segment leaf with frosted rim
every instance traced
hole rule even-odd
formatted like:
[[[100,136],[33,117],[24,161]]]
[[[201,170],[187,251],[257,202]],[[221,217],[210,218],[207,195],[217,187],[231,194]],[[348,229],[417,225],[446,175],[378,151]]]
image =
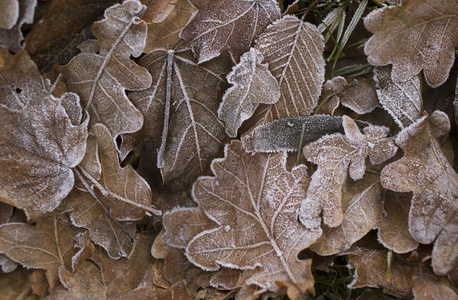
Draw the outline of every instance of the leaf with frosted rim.
[[[240,61],[227,76],[228,83],[233,84],[225,93],[221,104],[218,111],[219,118],[225,122],[226,132],[230,137],[237,137],[237,132],[243,121],[251,117],[260,103],[269,104],[273,104],[277,102],[280,97],[280,90],[277,81],[270,72],[267,64],[262,64],[263,56],[259,51],[254,48],[250,48],[249,52],[247,52],[241,57]]]
[[[277,80],[279,84],[281,92],[280,100],[275,104],[271,106],[265,118],[265,122],[281,118],[302,115],[302,116],[309,115],[315,107],[321,92],[321,88],[324,81],[325,65],[323,54],[324,45],[322,36],[314,25],[302,21],[296,17],[292,16],[285,16],[271,25],[260,35],[257,41],[256,48],[263,54],[265,61],[269,64],[269,69]]]
[[[113,137],[123,133],[134,132],[140,129],[143,123],[143,119],[141,114],[128,99],[125,90],[142,90],[148,88],[151,84],[151,76],[146,70],[135,63],[130,57],[137,57],[141,55],[145,44],[147,28],[146,24],[137,16],[144,8],[138,0],[129,0],[120,5],[113,5],[105,11],[105,18],[92,26],[93,33],[97,37],[97,41],[86,41],[83,45],[91,45],[95,47],[83,48],[82,53],[75,57],[65,66],[56,69],[64,75],[62,79],[69,90],[77,93],[81,97],[82,105],[90,114],[90,124],[102,123],[108,127]]]
[[[398,125],[402,128],[409,126],[422,116],[423,108],[423,103],[421,93],[421,79],[419,75],[416,75],[404,82],[398,83],[391,79],[391,67],[380,67],[374,69],[374,79],[376,83],[378,98],[384,109],[388,111]]]
[[[427,83],[432,87],[438,87],[446,81],[455,58],[455,48],[458,44],[458,17],[456,13],[456,2],[452,0],[437,1],[433,0],[403,0],[402,7],[391,6],[377,9],[365,17],[364,22],[365,27],[374,34],[365,45],[364,51],[368,58],[369,63],[376,66],[384,66],[393,63],[392,78],[395,82],[404,82],[416,75],[423,69]]]
[[[233,64],[228,56],[221,56],[211,61],[198,65],[189,48],[179,50],[156,50],[141,59],[140,64],[149,70],[153,77],[153,85],[147,90],[130,94],[132,101],[144,116],[145,122],[141,135],[131,137],[132,139],[148,137],[159,147],[158,156],[158,167],[161,168],[164,184],[173,189],[182,189],[192,184],[199,175],[209,174],[209,167],[212,159],[221,155],[227,137],[224,130],[224,123],[216,117],[221,95],[226,86],[224,75],[228,73]]]
[[[381,176],[382,185],[388,189],[400,192],[413,192],[412,201],[409,216],[409,230],[413,238],[423,244],[435,243],[432,256],[432,263],[434,271],[441,275],[446,274],[454,268],[458,259],[458,237],[457,233],[458,221],[457,215],[458,207],[458,175],[442,153],[438,140],[447,135],[450,129],[449,119],[445,113],[436,110],[429,118],[425,116],[400,132],[396,139],[396,143],[404,150],[405,154],[403,158],[388,165],[383,170]]]
[[[379,100],[376,93],[375,84],[371,78],[367,77],[361,77],[356,80],[356,79],[350,84],[350,88],[346,90],[344,94],[340,99],[342,105],[349,108],[359,114],[364,114],[368,113],[372,111],[379,106]]]
[[[72,226],[70,221],[65,214],[47,217],[40,218],[35,226],[23,223],[9,223],[0,226],[0,252],[5,254],[10,258],[28,268],[38,268],[47,270],[47,276],[51,289],[59,282],[58,275],[59,266],[62,266],[71,271],[72,261],[72,257],[78,252],[73,246],[74,238],[81,230]]]
[[[1,127],[0,140],[0,185],[2,190],[8,194],[2,201],[24,210],[29,220],[34,220],[57,207],[74,186],[74,175],[72,170],[83,158],[86,146],[88,119],[82,122],[78,119],[77,126],[73,124],[63,104],[64,97],[72,97],[75,105],[78,105],[78,96],[74,94],[64,94],[61,99],[55,97],[48,92],[35,64],[31,61],[29,56],[24,53],[14,68],[1,74],[0,89],[3,93],[0,100]]]
[[[193,187],[193,196],[207,216],[218,224],[217,228],[203,231],[194,237],[187,246],[186,255],[191,262],[205,270],[217,270],[222,266],[241,269],[252,269],[261,267],[259,272],[247,279],[247,285],[255,284],[263,288],[275,291],[279,289],[275,282],[282,282],[291,290],[296,290],[305,293],[313,288],[313,278],[310,272],[310,261],[301,261],[297,259],[298,252],[312,244],[321,234],[321,228],[310,230],[301,225],[297,220],[297,212],[309,182],[304,166],[297,166],[290,172],[286,170],[286,153],[252,155],[244,151],[240,141],[235,140],[225,147],[225,158],[214,160],[212,164],[213,177],[200,177]]]
[[[338,106],[340,102],[340,98],[345,94],[345,90],[351,87],[344,78],[340,76],[338,76],[329,80],[323,85],[321,94],[319,99],[318,104],[313,114],[320,114],[333,115],[335,110]]]
[[[37,4],[37,0],[22,0],[20,1],[15,1],[19,3],[19,9],[15,24],[13,24],[14,26],[9,29],[0,28],[0,46],[8,49],[12,51],[18,53],[21,49],[21,43],[24,38],[21,28],[24,23],[33,24],[34,18],[35,8]],[[7,11],[3,10],[9,8],[2,7],[3,12],[12,13],[15,11]],[[5,5],[6,1],[2,1],[2,5]]]
[[[243,53],[249,50],[252,43],[266,28],[270,24],[274,21],[280,18],[280,12],[275,1],[271,0],[241,1],[207,0],[190,0],[191,4],[200,10],[197,13],[186,26],[179,36],[187,41],[198,57],[198,63],[202,63],[220,55],[220,53],[226,50],[230,53],[234,61],[238,62]]]
[[[305,199],[302,204],[299,216],[302,223],[308,228],[315,228],[320,226],[321,222],[319,215],[323,210],[323,221],[325,225],[332,227],[340,225],[343,219],[342,203],[342,196],[345,183],[349,174],[353,180],[361,179],[365,173],[366,167],[365,163],[366,157],[369,157],[372,164],[379,164],[392,157],[396,152],[397,148],[392,140],[387,137],[389,128],[371,125],[365,128],[362,134],[354,120],[344,115],[343,122],[345,135],[338,133],[325,136],[315,142],[306,145],[303,149],[304,156],[311,162],[317,164],[318,168],[312,176],[312,180]]]

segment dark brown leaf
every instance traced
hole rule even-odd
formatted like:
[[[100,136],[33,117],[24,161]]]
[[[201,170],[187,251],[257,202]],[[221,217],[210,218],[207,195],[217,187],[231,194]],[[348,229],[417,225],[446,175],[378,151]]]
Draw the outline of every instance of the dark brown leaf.
[[[19,10],[18,15],[15,19],[17,21],[13,24],[14,26],[8,29],[0,28],[0,46],[8,49],[12,51],[18,53],[21,49],[21,43],[23,39],[23,35],[21,29],[22,25],[26,23],[30,24],[33,23],[34,14],[35,8],[37,4],[37,0],[18,0],[16,5],[13,6],[19,5]],[[15,14],[14,10],[8,13]],[[8,25],[12,25],[8,21]]]

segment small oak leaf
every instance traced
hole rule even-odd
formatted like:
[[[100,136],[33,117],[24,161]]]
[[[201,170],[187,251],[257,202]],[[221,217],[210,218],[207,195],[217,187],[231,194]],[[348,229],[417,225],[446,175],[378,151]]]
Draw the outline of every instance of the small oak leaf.
[[[259,51],[254,48],[250,48],[249,52],[247,52],[241,57],[240,61],[227,76],[228,83],[234,85],[226,91],[218,111],[218,117],[225,122],[226,132],[230,137],[236,137],[238,129],[244,121],[251,117],[260,103],[269,104],[275,104],[280,97],[280,89],[276,80],[268,69],[267,64],[262,64],[263,56]]]
[[[137,16],[144,8],[138,0],[127,0],[121,5],[117,4],[105,10],[105,18],[101,21],[94,23],[92,30],[98,41],[86,41],[84,45],[98,46],[97,53],[95,47],[84,49],[81,54],[75,57],[65,67],[58,66],[57,70],[63,73],[63,80],[69,90],[77,93],[81,98],[83,108],[89,112],[91,126],[97,123],[106,124],[114,138],[122,133],[135,132],[141,128],[143,121],[142,115],[128,99],[125,90],[142,90],[148,88],[151,84],[151,77],[147,70],[137,65],[130,57],[137,57],[141,55],[145,44],[147,27],[145,23]]]
[[[354,121],[347,116],[343,116],[343,123],[345,135],[339,133],[325,136],[319,140],[305,146],[303,150],[304,155],[310,162],[318,164],[318,168],[312,176],[312,180],[305,199],[302,204],[300,214],[300,221],[308,228],[315,228],[320,226],[321,221],[318,214],[323,210],[323,220],[325,225],[332,227],[340,225],[343,219],[342,202],[343,188],[349,174],[354,181],[362,178],[366,168],[365,163],[366,157],[369,157],[372,164],[379,164],[392,157],[397,149],[392,140],[387,138],[388,128],[372,125],[364,128],[363,135]]]
[[[364,114],[368,113],[372,111],[379,106],[379,100],[376,93],[374,81],[368,77],[361,77],[356,80],[356,79],[350,84],[350,88],[346,90],[340,100],[343,106],[347,107],[359,114]]]
[[[0,226],[0,252],[5,254],[10,258],[28,268],[38,268],[47,270],[47,276],[51,289],[59,282],[58,275],[59,266],[63,266],[66,269],[71,270],[73,256],[78,252],[73,246],[74,237],[81,231],[72,226],[70,221],[65,214],[39,218],[35,226],[23,223],[9,223]]]
[[[249,50],[252,43],[266,28],[272,22],[280,18],[280,12],[274,0],[225,1],[221,0],[190,0],[191,4],[199,9],[198,13],[194,16],[181,33],[180,37],[188,41],[193,50],[197,55],[199,63],[207,61],[217,56],[223,51],[228,50],[235,62],[238,62],[243,53]]]
[[[286,170],[286,154],[250,154],[245,152],[240,141],[235,140],[225,147],[225,158],[214,160],[212,164],[213,177],[200,177],[193,187],[193,196],[207,216],[218,224],[217,228],[203,231],[195,236],[189,243],[186,250],[186,255],[191,262],[205,270],[218,270],[221,266],[242,269],[253,269],[260,266],[259,272],[247,279],[246,285],[255,284],[263,288],[276,291],[280,288],[275,282],[281,282],[291,290],[297,289],[302,293],[313,290],[313,279],[310,268],[310,261],[297,260],[297,253],[312,244],[321,234],[321,228],[310,230],[301,225],[297,219],[297,212],[308,184],[308,179],[305,172],[305,166],[297,166],[290,172]]]
[[[405,154],[403,158],[388,165],[383,170],[381,176],[382,185],[388,189],[400,192],[413,192],[412,201],[409,216],[409,230],[413,238],[420,243],[428,244],[435,241],[432,262],[433,268],[436,273],[441,275],[446,274],[454,268],[458,259],[458,237],[457,233],[458,223],[457,213],[458,209],[458,175],[442,153],[438,140],[447,134],[450,129],[449,119],[445,113],[436,110],[429,118],[425,116],[419,119],[414,123],[400,132],[396,139],[396,143],[404,150]]]
[[[344,91],[351,87],[344,78],[340,76],[338,76],[329,80],[323,85],[321,95],[319,99],[318,104],[315,110],[314,109],[314,114],[322,114],[333,115],[335,110],[339,106],[341,96],[345,94]]]
[[[433,87],[438,87],[446,81],[455,58],[454,48],[458,45],[458,17],[456,13],[456,2],[452,0],[439,1],[431,0],[403,0],[402,7],[391,6],[377,9],[368,15],[364,21],[365,27],[374,34],[367,42],[364,49],[370,64],[377,66],[393,64],[392,79],[396,82],[404,82],[416,75],[423,69],[427,83]]]

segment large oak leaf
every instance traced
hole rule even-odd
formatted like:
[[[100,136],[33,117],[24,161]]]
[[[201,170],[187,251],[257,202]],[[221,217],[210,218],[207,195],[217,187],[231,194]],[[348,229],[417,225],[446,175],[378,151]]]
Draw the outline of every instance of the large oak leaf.
[[[228,50],[236,63],[243,53],[249,50],[252,43],[266,28],[271,23],[280,17],[280,12],[274,0],[225,1],[219,0],[190,0],[191,4],[199,9],[198,13],[194,16],[181,33],[180,37],[187,40],[197,55],[199,64],[217,56],[223,51]]]
[[[290,172],[286,170],[286,154],[247,154],[239,141],[234,141],[225,148],[225,158],[212,161],[213,177],[200,177],[193,187],[193,196],[210,219],[214,220],[219,226],[214,229],[202,231],[189,242],[186,253],[189,260],[205,270],[217,270],[222,266],[242,269],[251,269],[261,267],[259,272],[247,279],[246,284],[255,284],[263,288],[276,291],[280,288],[276,283],[283,282],[283,286],[287,286],[290,293],[297,291],[304,293],[313,289],[313,281],[310,271],[310,261],[300,261],[297,257],[298,252],[312,244],[321,234],[321,228],[310,230],[301,225],[297,219],[297,213],[308,184],[304,165],[296,167]]]
[[[25,210],[29,220],[33,220],[57,207],[61,201],[72,189],[74,182],[74,175],[72,170],[83,158],[86,146],[87,130],[87,118],[82,124],[77,119],[77,126],[73,124],[63,104],[64,97],[73,98],[74,104],[78,105],[78,97],[74,94],[66,94],[60,99],[55,97],[48,92],[36,66],[25,53],[14,68],[2,74],[0,88],[3,92],[0,97],[1,130],[0,137],[0,187],[10,196],[2,200],[12,205]]]
[[[393,64],[392,77],[395,82],[403,82],[411,78],[423,69],[427,83],[433,87],[439,86],[445,82],[455,59],[454,49],[458,43],[458,19],[456,11],[456,2],[452,0],[439,1],[431,0],[403,0],[402,7],[391,6],[375,10],[365,18],[364,23],[365,27],[374,34],[367,42],[364,50],[368,58],[369,63],[376,66],[381,66]]]
[[[92,30],[98,41],[88,40],[81,45],[82,53],[72,59],[68,65],[56,68],[64,74],[63,79],[68,89],[79,94],[82,100],[82,105],[89,113],[91,117],[91,124],[101,123],[106,124],[114,138],[121,133],[134,132],[141,128],[143,121],[141,113],[134,107],[125,94],[125,90],[140,90],[148,88],[151,84],[151,76],[145,69],[137,65],[130,57],[137,57],[142,54],[146,38],[147,25],[137,16],[144,8],[138,0],[130,0],[121,5],[114,5],[105,11],[105,19],[94,24]]]
[[[263,54],[265,61],[269,64],[269,69],[277,80],[279,84],[281,92],[280,100],[275,104],[270,106],[266,121],[270,121],[281,118],[302,115],[309,115],[317,104],[321,92],[321,88],[324,81],[325,63],[323,56],[324,45],[322,36],[314,25],[304,22],[293,16],[286,16],[271,25],[261,35],[257,41],[256,48]]]
[[[214,157],[221,155],[226,138],[223,122],[217,118],[217,113],[221,95],[219,91],[226,87],[224,75],[228,73],[231,67],[231,58],[222,56],[199,66],[193,57],[191,50],[157,50],[144,57],[139,63],[149,70],[153,77],[153,85],[147,90],[130,94],[132,101],[144,116],[145,120],[142,134],[153,140],[155,144],[159,146],[157,165],[161,170],[164,183],[173,188],[183,188],[193,183],[198,176],[208,174],[211,161]]]
[[[450,129],[449,119],[445,113],[437,111],[432,114],[430,118],[424,116],[402,131],[396,139],[396,143],[406,152],[403,158],[386,166],[382,171],[381,180],[383,186],[388,189],[400,192],[413,192],[412,202],[409,217],[409,230],[413,238],[421,243],[427,244],[435,242],[432,265],[437,274],[446,274],[456,266],[458,259],[458,236],[457,232],[458,224],[457,212],[458,208],[458,175],[442,153],[438,140],[447,134]]]

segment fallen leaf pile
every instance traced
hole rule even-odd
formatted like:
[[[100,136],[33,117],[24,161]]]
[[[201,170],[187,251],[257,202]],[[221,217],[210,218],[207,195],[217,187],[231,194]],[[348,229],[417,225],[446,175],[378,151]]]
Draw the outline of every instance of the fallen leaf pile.
[[[0,290],[2,299],[311,299],[458,299],[458,194],[457,153],[458,85],[454,62],[458,40],[458,14],[455,1],[405,0],[388,5],[374,1],[330,1],[220,0],[5,0],[0,5]],[[333,279],[323,293],[321,274],[331,275],[339,262],[346,262],[346,295],[336,293]],[[358,22],[345,49],[334,48],[341,56],[336,64],[328,58],[348,23]],[[343,70],[365,70],[355,74]]]

